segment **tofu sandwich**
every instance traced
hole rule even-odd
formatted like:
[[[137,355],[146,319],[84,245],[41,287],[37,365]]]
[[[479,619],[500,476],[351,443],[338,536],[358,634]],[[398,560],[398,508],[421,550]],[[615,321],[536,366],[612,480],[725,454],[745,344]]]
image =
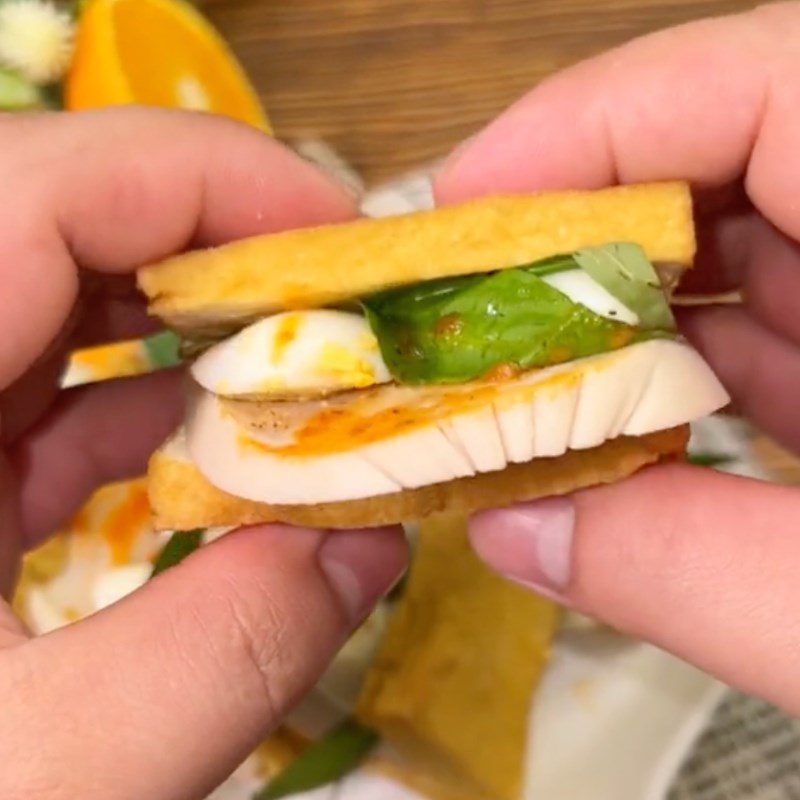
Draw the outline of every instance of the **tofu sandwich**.
[[[667,298],[696,251],[690,195],[685,183],[658,184],[494,198],[398,217],[370,219],[261,236],[171,258],[140,269],[138,279],[152,313],[179,334],[190,360],[186,422],[150,459],[149,495],[158,527],[179,529],[276,521],[330,528],[377,525],[416,520],[443,511],[467,513],[622,479],[646,465],[683,456],[688,438],[688,423],[726,406],[729,397],[701,356],[678,334]]]

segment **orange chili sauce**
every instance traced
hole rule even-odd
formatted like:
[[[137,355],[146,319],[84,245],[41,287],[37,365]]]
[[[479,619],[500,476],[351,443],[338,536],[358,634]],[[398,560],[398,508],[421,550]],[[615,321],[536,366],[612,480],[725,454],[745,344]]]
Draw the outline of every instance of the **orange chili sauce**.
[[[273,364],[279,364],[283,357],[287,348],[296,337],[302,320],[301,314],[289,314],[282,319],[279,324],[274,339],[273,349],[271,357]]]
[[[576,384],[580,379],[581,373],[575,370],[552,376],[547,380],[534,384],[521,385],[515,381],[477,384],[469,391],[455,390],[430,397],[431,402],[389,407],[370,412],[366,399],[356,399],[346,406],[325,406],[295,433],[295,443],[283,446],[271,446],[241,433],[237,441],[243,449],[257,452],[299,457],[321,455],[349,450],[406,433],[460,414],[479,410],[495,402],[505,406],[529,400],[537,393],[565,389]]]

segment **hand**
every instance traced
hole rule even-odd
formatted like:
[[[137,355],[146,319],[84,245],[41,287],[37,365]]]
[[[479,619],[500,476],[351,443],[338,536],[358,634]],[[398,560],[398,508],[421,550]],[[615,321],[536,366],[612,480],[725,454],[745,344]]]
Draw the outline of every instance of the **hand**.
[[[800,36],[800,3],[784,3],[737,16],[699,22],[649,36],[570,69],[541,84],[450,158],[435,181],[438,202],[451,203],[481,194],[563,188],[594,188],[612,184],[679,178],[691,180],[698,193],[699,258],[691,289],[712,292],[742,287],[744,305],[708,308],[681,315],[683,329],[724,381],[735,402],[759,427],[800,451],[800,255],[797,242],[800,237],[800,59],[795,44]],[[498,571],[636,636],[651,640],[731,683],[800,715],[800,621],[800,491],[677,464],[649,469],[619,484],[476,516],[470,527],[476,551]]]
[[[162,111],[133,109],[87,114],[0,118],[0,404],[3,452],[0,456],[0,586],[9,589],[20,552],[68,516],[97,484],[142,472],[146,457],[180,417],[180,375],[165,373],[58,393],[56,381],[68,347],[134,336],[146,330],[145,315],[133,292],[132,272],[137,266],[193,245],[209,245],[265,231],[345,219],[356,211],[342,191],[271,139],[226,120]],[[272,526],[237,531],[208,546],[123,601],[85,621],[33,640],[0,598],[0,796],[4,798],[173,800],[202,797],[237,765],[318,676],[338,646],[403,569],[406,548],[399,530],[355,531],[328,536],[316,531]]]

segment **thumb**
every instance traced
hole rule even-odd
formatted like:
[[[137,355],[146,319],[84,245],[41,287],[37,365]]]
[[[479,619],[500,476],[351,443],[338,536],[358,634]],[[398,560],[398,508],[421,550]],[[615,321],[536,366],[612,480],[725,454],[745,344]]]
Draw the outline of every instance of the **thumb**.
[[[471,521],[470,539],[479,555],[498,572],[637,637],[647,639],[748,692],[758,694],[796,714],[800,713],[800,684],[797,679],[800,662],[800,623],[796,609],[800,608],[800,491],[741,478],[683,464],[648,469],[621,483],[579,492],[570,498],[555,498],[479,515]]]
[[[14,741],[0,734],[0,763],[23,765],[0,776],[0,797],[40,796],[43,787],[57,787],[53,798],[178,800],[203,797],[235,768],[314,682],[349,632],[398,577],[405,564],[405,542],[399,529],[324,533],[281,526],[242,529],[210,544],[121,602],[87,620],[0,652],[0,696]],[[4,785],[16,775],[25,785]]]

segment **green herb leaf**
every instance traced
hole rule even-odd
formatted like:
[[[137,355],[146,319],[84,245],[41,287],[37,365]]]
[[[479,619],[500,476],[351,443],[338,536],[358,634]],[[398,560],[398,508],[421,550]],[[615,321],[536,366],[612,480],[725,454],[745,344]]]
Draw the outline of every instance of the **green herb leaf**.
[[[39,108],[43,105],[43,99],[38,88],[14,72],[0,67],[0,110],[17,111]]]
[[[690,453],[686,456],[688,462],[695,465],[713,467],[731,463],[736,460],[735,456],[722,453],[703,452],[699,453]]]
[[[164,547],[155,562],[151,578],[156,576],[165,570],[178,564],[193,552],[199,548],[202,543],[203,529],[195,529],[195,530],[175,532]]]
[[[181,362],[181,358],[179,352],[180,341],[178,336],[172,331],[164,331],[149,337],[144,340],[144,344],[150,361],[151,367],[155,369],[161,369],[175,366]]]
[[[640,330],[596,314],[543,281],[541,276],[578,267],[571,256],[562,256],[530,265],[488,274],[437,280],[386,291],[366,299],[362,303],[386,364],[395,379],[402,384],[461,383],[481,377],[504,364],[520,370],[541,367],[608,351],[636,341],[670,334],[665,331]]]
[[[646,330],[676,330],[675,321],[663,292],[656,272],[640,246],[628,243],[617,243],[578,251],[573,256],[576,263],[611,294],[638,315],[640,328]]]
[[[378,737],[375,732],[363,726],[353,719],[348,719],[327,733],[324,737],[313,743],[296,759],[288,765],[263,788],[253,796],[253,800],[275,800],[323,786],[337,780],[355,769],[378,743]]]

